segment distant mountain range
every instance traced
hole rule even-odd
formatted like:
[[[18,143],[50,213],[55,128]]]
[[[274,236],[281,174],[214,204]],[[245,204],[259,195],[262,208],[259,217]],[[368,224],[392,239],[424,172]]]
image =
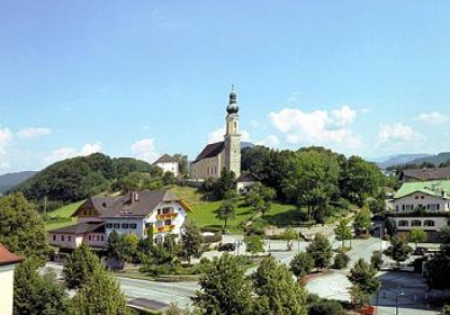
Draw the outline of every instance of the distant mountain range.
[[[8,173],[1,175],[0,176],[0,195],[3,194],[12,188],[24,182],[35,175],[38,172],[32,171],[23,171],[21,172]]]
[[[437,166],[442,163],[446,162],[450,160],[450,152],[443,152],[436,155],[426,154],[403,154],[395,155],[384,157],[367,159],[376,163],[377,163],[380,168],[385,168],[398,165],[413,164],[421,164],[425,162],[431,163]]]

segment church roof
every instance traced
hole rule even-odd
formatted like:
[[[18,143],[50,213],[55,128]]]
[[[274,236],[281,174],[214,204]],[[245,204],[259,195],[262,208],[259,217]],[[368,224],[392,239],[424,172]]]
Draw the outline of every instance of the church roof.
[[[164,154],[157,160],[152,164],[165,163],[177,163],[178,161],[178,160],[171,156],[167,154]]]
[[[217,142],[219,143],[208,144],[197,157],[194,163],[198,161],[203,159],[208,158],[214,157],[218,155],[224,150],[225,146],[224,142]]]

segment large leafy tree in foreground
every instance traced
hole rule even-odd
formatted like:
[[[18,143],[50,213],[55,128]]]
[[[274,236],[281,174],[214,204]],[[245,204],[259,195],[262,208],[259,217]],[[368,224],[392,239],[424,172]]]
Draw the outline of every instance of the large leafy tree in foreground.
[[[252,310],[253,306],[251,284],[249,280],[245,277],[245,268],[242,263],[238,258],[226,253],[218,259],[214,259],[211,269],[202,276],[199,283],[201,288],[194,300],[194,305],[201,309],[201,314],[216,315],[248,315],[253,314]]]
[[[377,270],[373,268],[371,264],[367,263],[364,259],[359,259],[354,266],[350,271],[348,278],[352,284],[357,286],[364,292],[370,295],[376,292],[380,286],[380,282],[378,278],[376,278]]]
[[[98,265],[95,268],[90,278],[77,293],[73,299],[74,308],[73,309],[72,315],[95,315],[99,314],[118,315],[129,315],[130,313],[126,305],[126,298],[119,285],[115,279],[104,270],[102,266]]]
[[[307,315],[306,302],[306,294],[303,288],[294,281],[290,272],[285,264],[281,264],[276,261],[274,257],[269,256],[262,261],[256,272],[252,275],[254,291],[257,296],[255,303],[255,314],[290,315]]]
[[[47,234],[44,227],[44,223],[35,209],[34,205],[28,202],[22,194],[18,193],[9,195],[0,199],[0,242],[6,246],[10,251],[20,256],[28,258],[35,258],[38,264],[42,264],[46,261],[46,256],[49,250],[47,239]]]
[[[56,281],[56,276],[52,273],[46,273],[41,276],[37,270],[38,264],[32,259],[28,259],[17,266],[15,270],[14,287],[14,315],[52,315],[67,314],[70,308],[70,301],[64,287]]]
[[[79,247],[77,247],[67,259],[63,269],[63,276],[66,284],[69,289],[76,289],[81,287],[88,282],[92,275],[94,271],[100,264],[98,257],[93,254],[90,249],[89,246],[84,243]]]

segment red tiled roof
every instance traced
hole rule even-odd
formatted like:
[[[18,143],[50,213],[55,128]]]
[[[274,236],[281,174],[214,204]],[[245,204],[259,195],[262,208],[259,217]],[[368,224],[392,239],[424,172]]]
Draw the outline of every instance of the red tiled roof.
[[[4,265],[15,264],[21,262],[23,259],[8,251],[7,248],[0,243],[0,266]]]

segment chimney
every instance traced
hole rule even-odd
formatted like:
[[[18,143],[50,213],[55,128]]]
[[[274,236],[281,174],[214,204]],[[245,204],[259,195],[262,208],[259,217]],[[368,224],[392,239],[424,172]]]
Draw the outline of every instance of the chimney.
[[[139,201],[139,196],[138,192],[134,191],[130,192],[130,203],[133,203]]]

